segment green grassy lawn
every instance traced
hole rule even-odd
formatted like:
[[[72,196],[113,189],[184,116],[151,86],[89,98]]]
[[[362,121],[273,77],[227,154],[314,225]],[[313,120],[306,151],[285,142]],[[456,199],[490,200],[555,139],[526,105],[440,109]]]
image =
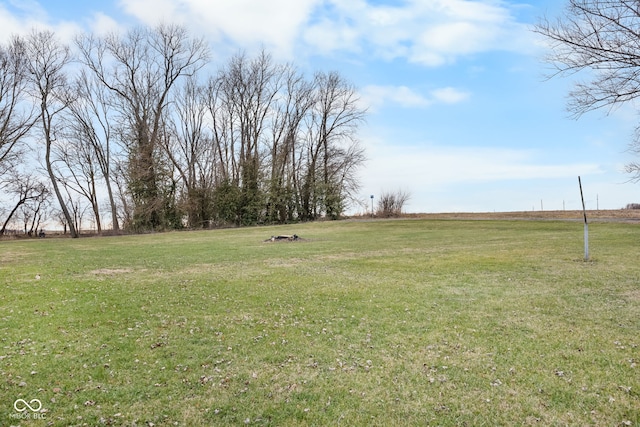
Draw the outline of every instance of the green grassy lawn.
[[[393,221],[331,222],[291,226],[80,239],[50,239],[0,242],[0,425],[41,426],[124,425],[129,426],[272,425],[276,426],[501,425],[640,425],[640,225],[603,223],[590,225],[591,262],[584,262],[581,222],[397,220]],[[42,401],[42,410],[19,412],[13,407],[17,399]],[[291,243],[264,243],[272,234],[298,234],[305,240]]]

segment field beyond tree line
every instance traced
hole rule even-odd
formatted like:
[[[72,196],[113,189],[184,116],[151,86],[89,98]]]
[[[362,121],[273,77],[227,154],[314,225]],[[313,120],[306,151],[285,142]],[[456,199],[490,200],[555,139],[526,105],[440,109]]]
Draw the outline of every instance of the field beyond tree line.
[[[466,219],[470,220],[477,219],[512,220],[520,219],[529,220],[571,220],[584,221],[584,213],[580,210],[542,210],[538,211],[491,212],[477,213],[466,212],[454,213],[429,213],[407,214],[403,217],[412,218],[435,219]],[[587,222],[621,222],[619,221],[633,222],[640,221],[640,209],[618,209],[614,210],[586,210]]]

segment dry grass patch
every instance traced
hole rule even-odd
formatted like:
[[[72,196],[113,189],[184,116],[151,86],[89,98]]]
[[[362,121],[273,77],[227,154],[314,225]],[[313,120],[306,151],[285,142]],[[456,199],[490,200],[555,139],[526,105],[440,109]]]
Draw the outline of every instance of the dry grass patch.
[[[101,269],[96,269],[89,272],[89,274],[98,276],[105,275],[111,276],[115,275],[132,273],[134,270],[130,268],[99,268]]]
[[[640,289],[635,289],[626,292],[623,294],[625,298],[629,300],[632,303],[640,303]]]

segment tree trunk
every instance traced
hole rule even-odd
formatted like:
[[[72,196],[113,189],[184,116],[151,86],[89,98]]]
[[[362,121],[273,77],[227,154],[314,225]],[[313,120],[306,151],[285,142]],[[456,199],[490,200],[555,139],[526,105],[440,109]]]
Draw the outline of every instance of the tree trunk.
[[[69,230],[72,238],[77,238],[78,234],[75,227],[70,214],[61,193],[58,185],[57,180],[53,171],[50,159],[51,145],[51,140],[49,135],[49,131],[47,129],[45,139],[46,137],[46,163],[47,171],[56,195],[58,201],[66,221],[69,225]]]

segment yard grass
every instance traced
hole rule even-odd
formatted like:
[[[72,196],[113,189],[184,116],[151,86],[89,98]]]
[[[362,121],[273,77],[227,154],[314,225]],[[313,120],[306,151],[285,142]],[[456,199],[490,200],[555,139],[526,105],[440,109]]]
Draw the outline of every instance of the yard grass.
[[[165,425],[383,426],[394,425],[488,426],[499,425],[640,425],[640,225],[601,223],[590,225],[591,262],[582,261],[582,224],[574,222],[532,221],[392,220],[314,223],[289,226],[80,239],[52,239],[0,242],[0,425],[32,426]],[[17,412],[13,405],[17,399],[42,401],[41,412]],[[273,233],[301,235],[302,241],[265,243]]]

